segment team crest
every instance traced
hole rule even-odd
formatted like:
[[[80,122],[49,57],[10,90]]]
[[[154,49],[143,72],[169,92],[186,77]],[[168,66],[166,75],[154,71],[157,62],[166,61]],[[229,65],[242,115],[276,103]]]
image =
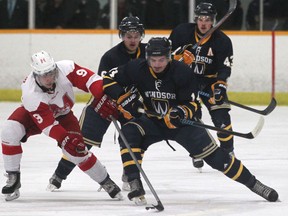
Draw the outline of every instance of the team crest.
[[[158,89],[160,88],[162,84],[162,80],[155,80],[155,87],[157,91],[161,91]]]

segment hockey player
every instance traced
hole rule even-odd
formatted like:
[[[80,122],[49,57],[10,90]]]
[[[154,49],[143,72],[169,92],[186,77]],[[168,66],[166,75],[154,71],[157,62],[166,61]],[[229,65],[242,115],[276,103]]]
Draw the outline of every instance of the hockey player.
[[[99,75],[103,75],[111,69],[124,64],[133,59],[141,58],[145,58],[145,44],[141,42],[145,35],[144,27],[138,17],[132,17],[124,17],[119,26],[119,36],[122,40],[121,42],[106,52],[101,59],[98,70]],[[92,146],[96,146],[100,147],[103,137],[107,130],[111,122],[111,121],[101,117],[98,113],[94,111],[94,106],[99,102],[99,98],[92,97],[85,108],[83,109],[80,120],[80,125],[84,140],[89,150]],[[66,179],[75,166],[75,164],[69,161],[64,157],[62,157],[53,175],[49,181],[48,190],[53,191],[60,188],[63,179]],[[129,185],[124,174],[122,177],[123,183],[122,190],[129,190]],[[139,96],[137,92],[130,93],[130,98],[132,99],[131,103],[138,101]],[[123,125],[127,120],[120,115],[119,120]],[[133,116],[140,114],[134,111]]]
[[[231,120],[229,112],[230,110],[230,104],[226,103],[227,95],[227,81],[230,76],[233,59],[233,50],[231,41],[228,36],[218,29],[214,33],[205,40],[193,51],[189,45],[186,51],[180,49],[179,55],[173,56],[177,60],[182,59],[189,65],[192,63],[191,67],[194,74],[196,75],[198,84],[200,91],[199,95],[203,103],[207,108],[210,114],[212,120],[215,126],[224,128],[228,130],[232,130]],[[203,2],[195,7],[195,20],[196,24],[192,23],[179,24],[171,33],[169,38],[172,42],[172,50],[176,50],[180,47],[182,48],[186,45],[191,44],[193,45],[197,43],[213,26],[217,13],[215,7],[210,3],[205,3]],[[229,153],[234,154],[233,136],[219,132],[217,135],[220,142],[220,146]],[[199,159],[193,159],[193,165],[198,168],[200,168],[204,165],[203,161],[200,157]],[[191,60],[191,55],[193,55],[193,64]]]
[[[29,137],[43,132],[46,135],[56,140],[64,155],[95,181],[99,183],[112,198],[122,199],[121,190],[110,178],[105,168],[97,157],[86,148],[80,129],[78,121],[71,110],[75,102],[73,87],[76,87],[86,92],[89,92],[101,102],[94,104],[94,111],[100,114],[103,118],[107,118],[111,115],[117,118],[118,114],[115,104],[104,95],[102,86],[103,82],[103,78],[88,69],[80,66],[69,60],[65,60],[54,62],[53,58],[46,51],[41,51],[32,55],[32,71],[24,81],[22,85],[22,105],[13,112],[3,126],[1,135],[2,141],[2,149],[4,165],[8,178],[6,186],[2,187],[2,192],[6,197],[7,202],[20,197],[19,188],[21,187],[20,178],[20,165],[22,154],[22,150],[21,143],[26,142]]]
[[[141,149],[147,150],[148,147],[154,143],[167,139],[174,140],[186,149],[190,155],[196,158],[203,158],[204,161],[213,168],[223,173],[228,177],[246,186],[252,191],[269,201],[274,202],[278,199],[278,193],[273,189],[263,184],[236,158],[218,146],[206,129],[181,124],[180,119],[186,119],[197,121],[197,112],[200,108],[197,99],[198,90],[196,81],[189,68],[182,62],[171,60],[171,48],[170,41],[166,38],[160,38],[156,37],[149,40],[146,49],[146,59],[138,59],[130,62],[125,65],[111,70],[103,79],[104,87],[104,92],[116,101],[119,107],[127,100],[123,86],[131,85],[135,85],[143,99],[143,103],[146,110],[161,114],[165,118],[154,117],[148,114],[131,120],[122,127],[122,131],[127,141],[140,164],[142,164]],[[139,171],[125,144],[121,138],[120,141],[122,162],[131,188],[128,198],[138,204],[146,204],[145,193],[140,177]],[[132,107],[124,107],[128,110]]]

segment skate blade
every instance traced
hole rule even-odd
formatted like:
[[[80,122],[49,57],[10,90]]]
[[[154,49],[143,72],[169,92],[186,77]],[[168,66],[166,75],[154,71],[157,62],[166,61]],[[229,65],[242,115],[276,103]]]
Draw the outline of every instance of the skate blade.
[[[20,197],[20,193],[19,189],[16,189],[13,193],[9,194],[5,194],[5,200],[7,201],[11,201],[16,199]]]
[[[57,189],[58,189],[55,185],[51,184],[49,184],[46,189],[46,191],[53,192]]]
[[[202,168],[198,168],[199,173],[202,173]]]
[[[143,196],[139,196],[141,197],[136,197],[132,198],[132,202],[133,200],[135,204],[139,206],[146,205],[147,203],[147,201],[145,197]]]
[[[130,186],[128,182],[123,182],[122,189],[124,191],[129,191],[130,192],[131,191]]]
[[[121,192],[120,192],[116,194],[114,198],[115,199],[120,201],[125,199],[124,198],[124,197]]]

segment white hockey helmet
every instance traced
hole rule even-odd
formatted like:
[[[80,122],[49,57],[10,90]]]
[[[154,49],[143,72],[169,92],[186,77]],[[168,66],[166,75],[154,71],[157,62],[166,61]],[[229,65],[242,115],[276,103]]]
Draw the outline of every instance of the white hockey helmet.
[[[31,58],[32,63],[31,64],[32,69],[33,67],[33,72],[35,75],[39,75],[41,76],[54,70],[55,70],[56,66],[56,65],[53,59],[50,55],[50,54],[45,51],[39,51],[41,52],[34,53]]]

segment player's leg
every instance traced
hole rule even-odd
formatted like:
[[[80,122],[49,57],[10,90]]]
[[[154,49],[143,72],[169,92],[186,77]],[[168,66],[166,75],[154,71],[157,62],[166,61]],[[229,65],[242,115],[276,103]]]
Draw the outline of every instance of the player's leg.
[[[112,198],[122,199],[123,197],[120,188],[116,185],[114,181],[112,181],[106,169],[102,164],[100,161],[92,152],[88,151],[87,152],[83,157],[76,157],[73,155],[69,154],[66,150],[62,148],[63,155],[64,154],[67,158],[67,159],[75,164],[85,173],[92,179],[100,184],[110,196]],[[78,133],[80,133],[80,126],[79,126],[77,118],[74,116],[72,112],[71,112],[57,121],[68,131],[72,131]]]
[[[84,141],[89,151],[93,145],[94,146],[101,147],[101,144],[103,137],[107,130],[111,122],[104,119],[97,113],[96,113],[94,109],[91,105],[87,105],[82,111],[82,113],[79,122]],[[63,180],[65,180],[75,167],[76,165],[68,160],[64,155],[60,160],[55,171],[49,181],[47,188],[48,191],[53,191],[60,188]]]
[[[242,162],[232,155],[230,155],[222,148],[217,148],[214,152],[205,158],[204,157],[205,162],[213,168],[218,170],[224,173],[228,177],[246,186],[253,192],[257,194],[270,202],[274,202],[278,200],[278,193],[272,188],[265,185],[258,180],[257,180],[255,176],[251,174],[249,170],[242,164]]]
[[[186,149],[189,153],[197,158],[203,158],[204,161],[213,168],[224,173],[228,177],[248,187],[252,191],[261,196],[265,199],[269,201],[274,202],[278,199],[278,193],[273,189],[263,184],[252,175],[248,169],[242,164],[240,160],[231,155],[226,151],[222,148],[218,147],[216,143],[210,134],[204,129],[191,126],[192,127],[183,127],[175,139],[179,143]]]
[[[150,144],[155,143],[164,139],[159,135],[162,134],[154,124],[153,121],[149,120],[145,115],[141,117],[136,119],[129,122],[122,127],[122,131],[136,158],[140,165],[142,164],[142,152],[147,149]],[[127,174],[129,184],[131,189],[130,193],[128,193],[128,198],[133,201],[134,201],[136,205],[146,205],[145,193],[140,176],[140,172],[135,163],[135,162],[131,156],[128,149],[122,139],[119,139],[120,147],[121,157],[126,176]]]
[[[229,109],[223,108],[225,109],[218,109],[209,111],[213,122],[216,127],[224,128],[224,129],[232,131],[232,127],[230,114],[229,113],[230,109]],[[234,155],[234,139],[233,135],[231,135],[224,133],[218,132],[217,135],[218,139],[220,143],[220,147],[227,151],[229,153],[233,155]]]
[[[16,199],[20,196],[19,188],[21,187],[20,176],[20,166],[22,155],[22,151],[21,142],[26,142],[27,138],[32,135],[41,133],[41,132],[34,123],[27,112],[23,107],[19,107],[12,113],[8,120],[4,122],[3,127],[1,134],[2,151],[3,155],[4,168],[6,172],[5,176],[7,177],[6,185],[2,188],[2,192],[5,196],[5,201],[10,201]]]

